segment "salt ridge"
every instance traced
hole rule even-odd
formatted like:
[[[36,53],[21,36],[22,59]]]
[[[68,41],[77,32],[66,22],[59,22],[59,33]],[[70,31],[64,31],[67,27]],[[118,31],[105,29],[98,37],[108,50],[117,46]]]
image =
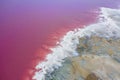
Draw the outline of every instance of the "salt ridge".
[[[52,53],[51,53],[46,56],[46,60],[41,63],[40,63],[36,66],[36,70],[40,70],[38,71],[36,71],[35,75],[33,77],[34,80],[45,80],[45,74],[47,74],[54,71],[54,69],[56,69],[60,67],[61,65],[62,67],[62,62],[64,62],[64,59],[67,57],[76,56],[79,54],[76,51],[77,44],[79,44],[79,38],[85,36],[90,36],[94,34],[101,37],[110,38],[110,37],[115,38],[120,38],[120,10],[118,9],[114,9],[106,8],[102,7],[100,10],[100,13],[98,22],[94,24],[88,25],[90,26],[85,26],[84,30],[79,28],[74,30],[75,31],[70,31],[66,33],[66,34],[61,40],[61,41],[57,43],[59,45],[53,48],[51,48]]]

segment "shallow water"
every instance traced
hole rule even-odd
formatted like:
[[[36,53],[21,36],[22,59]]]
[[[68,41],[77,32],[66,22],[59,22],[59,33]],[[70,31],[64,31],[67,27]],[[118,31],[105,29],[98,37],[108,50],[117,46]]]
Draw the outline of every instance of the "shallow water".
[[[20,1],[16,0],[1,0],[0,3],[0,11],[1,9],[0,18],[0,33],[1,31],[0,37],[1,35],[0,42],[1,46],[0,47],[1,48],[0,55],[0,80],[25,80],[21,77],[23,77],[23,75],[28,76],[30,77],[33,72],[29,72],[34,68],[35,64],[36,66],[37,58],[39,62],[39,56],[41,61],[42,60],[45,54],[49,52],[48,48],[54,45],[59,38],[65,34],[68,31],[80,25],[86,25],[91,23],[95,21],[96,15],[94,11],[98,10],[100,6],[101,7],[113,7],[115,8],[119,6],[120,1],[119,0],[113,1],[115,0],[94,0],[90,1],[86,0],[82,1],[78,0],[61,0],[57,1],[53,0],[49,1],[49,0],[21,0]]]

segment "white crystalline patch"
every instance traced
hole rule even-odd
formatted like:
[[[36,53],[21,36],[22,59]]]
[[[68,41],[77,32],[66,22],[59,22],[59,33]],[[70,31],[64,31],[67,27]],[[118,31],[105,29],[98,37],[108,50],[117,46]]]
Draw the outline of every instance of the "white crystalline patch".
[[[116,38],[120,38],[120,10],[118,9],[102,8],[101,9],[98,22],[85,27],[84,29],[75,29],[74,31],[70,31],[67,33],[66,34],[59,43],[59,45],[53,48],[51,48],[52,52],[53,53],[48,54],[45,61],[41,63],[39,63],[36,67],[36,69],[41,69],[40,71],[36,71],[35,75],[33,77],[34,80],[45,80],[45,73],[46,75],[49,71],[49,73],[54,71],[54,68],[57,68],[63,65],[61,63],[65,61],[63,60],[67,57],[72,56],[76,56],[79,54],[76,51],[77,44],[79,44],[79,38],[85,36],[91,36],[92,34],[96,34],[97,36],[109,38],[111,37]]]

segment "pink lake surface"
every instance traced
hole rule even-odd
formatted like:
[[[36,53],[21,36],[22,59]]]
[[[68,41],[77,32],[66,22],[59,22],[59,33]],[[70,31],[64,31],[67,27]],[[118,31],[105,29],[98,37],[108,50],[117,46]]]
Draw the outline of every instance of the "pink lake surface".
[[[73,29],[77,27],[82,27],[82,25],[87,25],[93,22],[95,22],[95,17],[98,15],[93,13],[93,11],[97,10],[101,7],[107,7],[114,8],[118,7],[118,6],[120,2],[119,0],[0,0],[0,80],[31,80],[31,76],[33,75],[34,71],[33,71],[36,64],[40,61],[44,60],[45,55],[50,52],[49,47],[51,47],[55,46],[56,41],[57,41],[68,31]]]

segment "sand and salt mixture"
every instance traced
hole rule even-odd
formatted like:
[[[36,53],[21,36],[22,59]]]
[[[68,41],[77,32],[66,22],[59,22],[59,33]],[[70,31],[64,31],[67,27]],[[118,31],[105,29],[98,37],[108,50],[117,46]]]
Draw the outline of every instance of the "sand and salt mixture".
[[[119,56],[120,50],[120,39],[106,39],[101,37],[93,36],[88,39],[88,37],[83,37],[79,39],[79,40],[81,44],[78,45],[77,50],[79,54],[79,56],[72,57],[66,58],[64,63],[63,61],[63,66],[58,69],[55,70],[55,71],[48,75],[46,75],[46,80],[119,80],[120,78],[120,54]]]
[[[84,29],[76,29],[67,33],[55,48],[51,48],[52,53],[48,55],[47,56],[45,61],[37,65],[36,68],[38,70],[33,77],[34,80],[120,80],[120,9],[101,8],[100,14],[99,17],[98,22],[95,23],[85,27]]]

